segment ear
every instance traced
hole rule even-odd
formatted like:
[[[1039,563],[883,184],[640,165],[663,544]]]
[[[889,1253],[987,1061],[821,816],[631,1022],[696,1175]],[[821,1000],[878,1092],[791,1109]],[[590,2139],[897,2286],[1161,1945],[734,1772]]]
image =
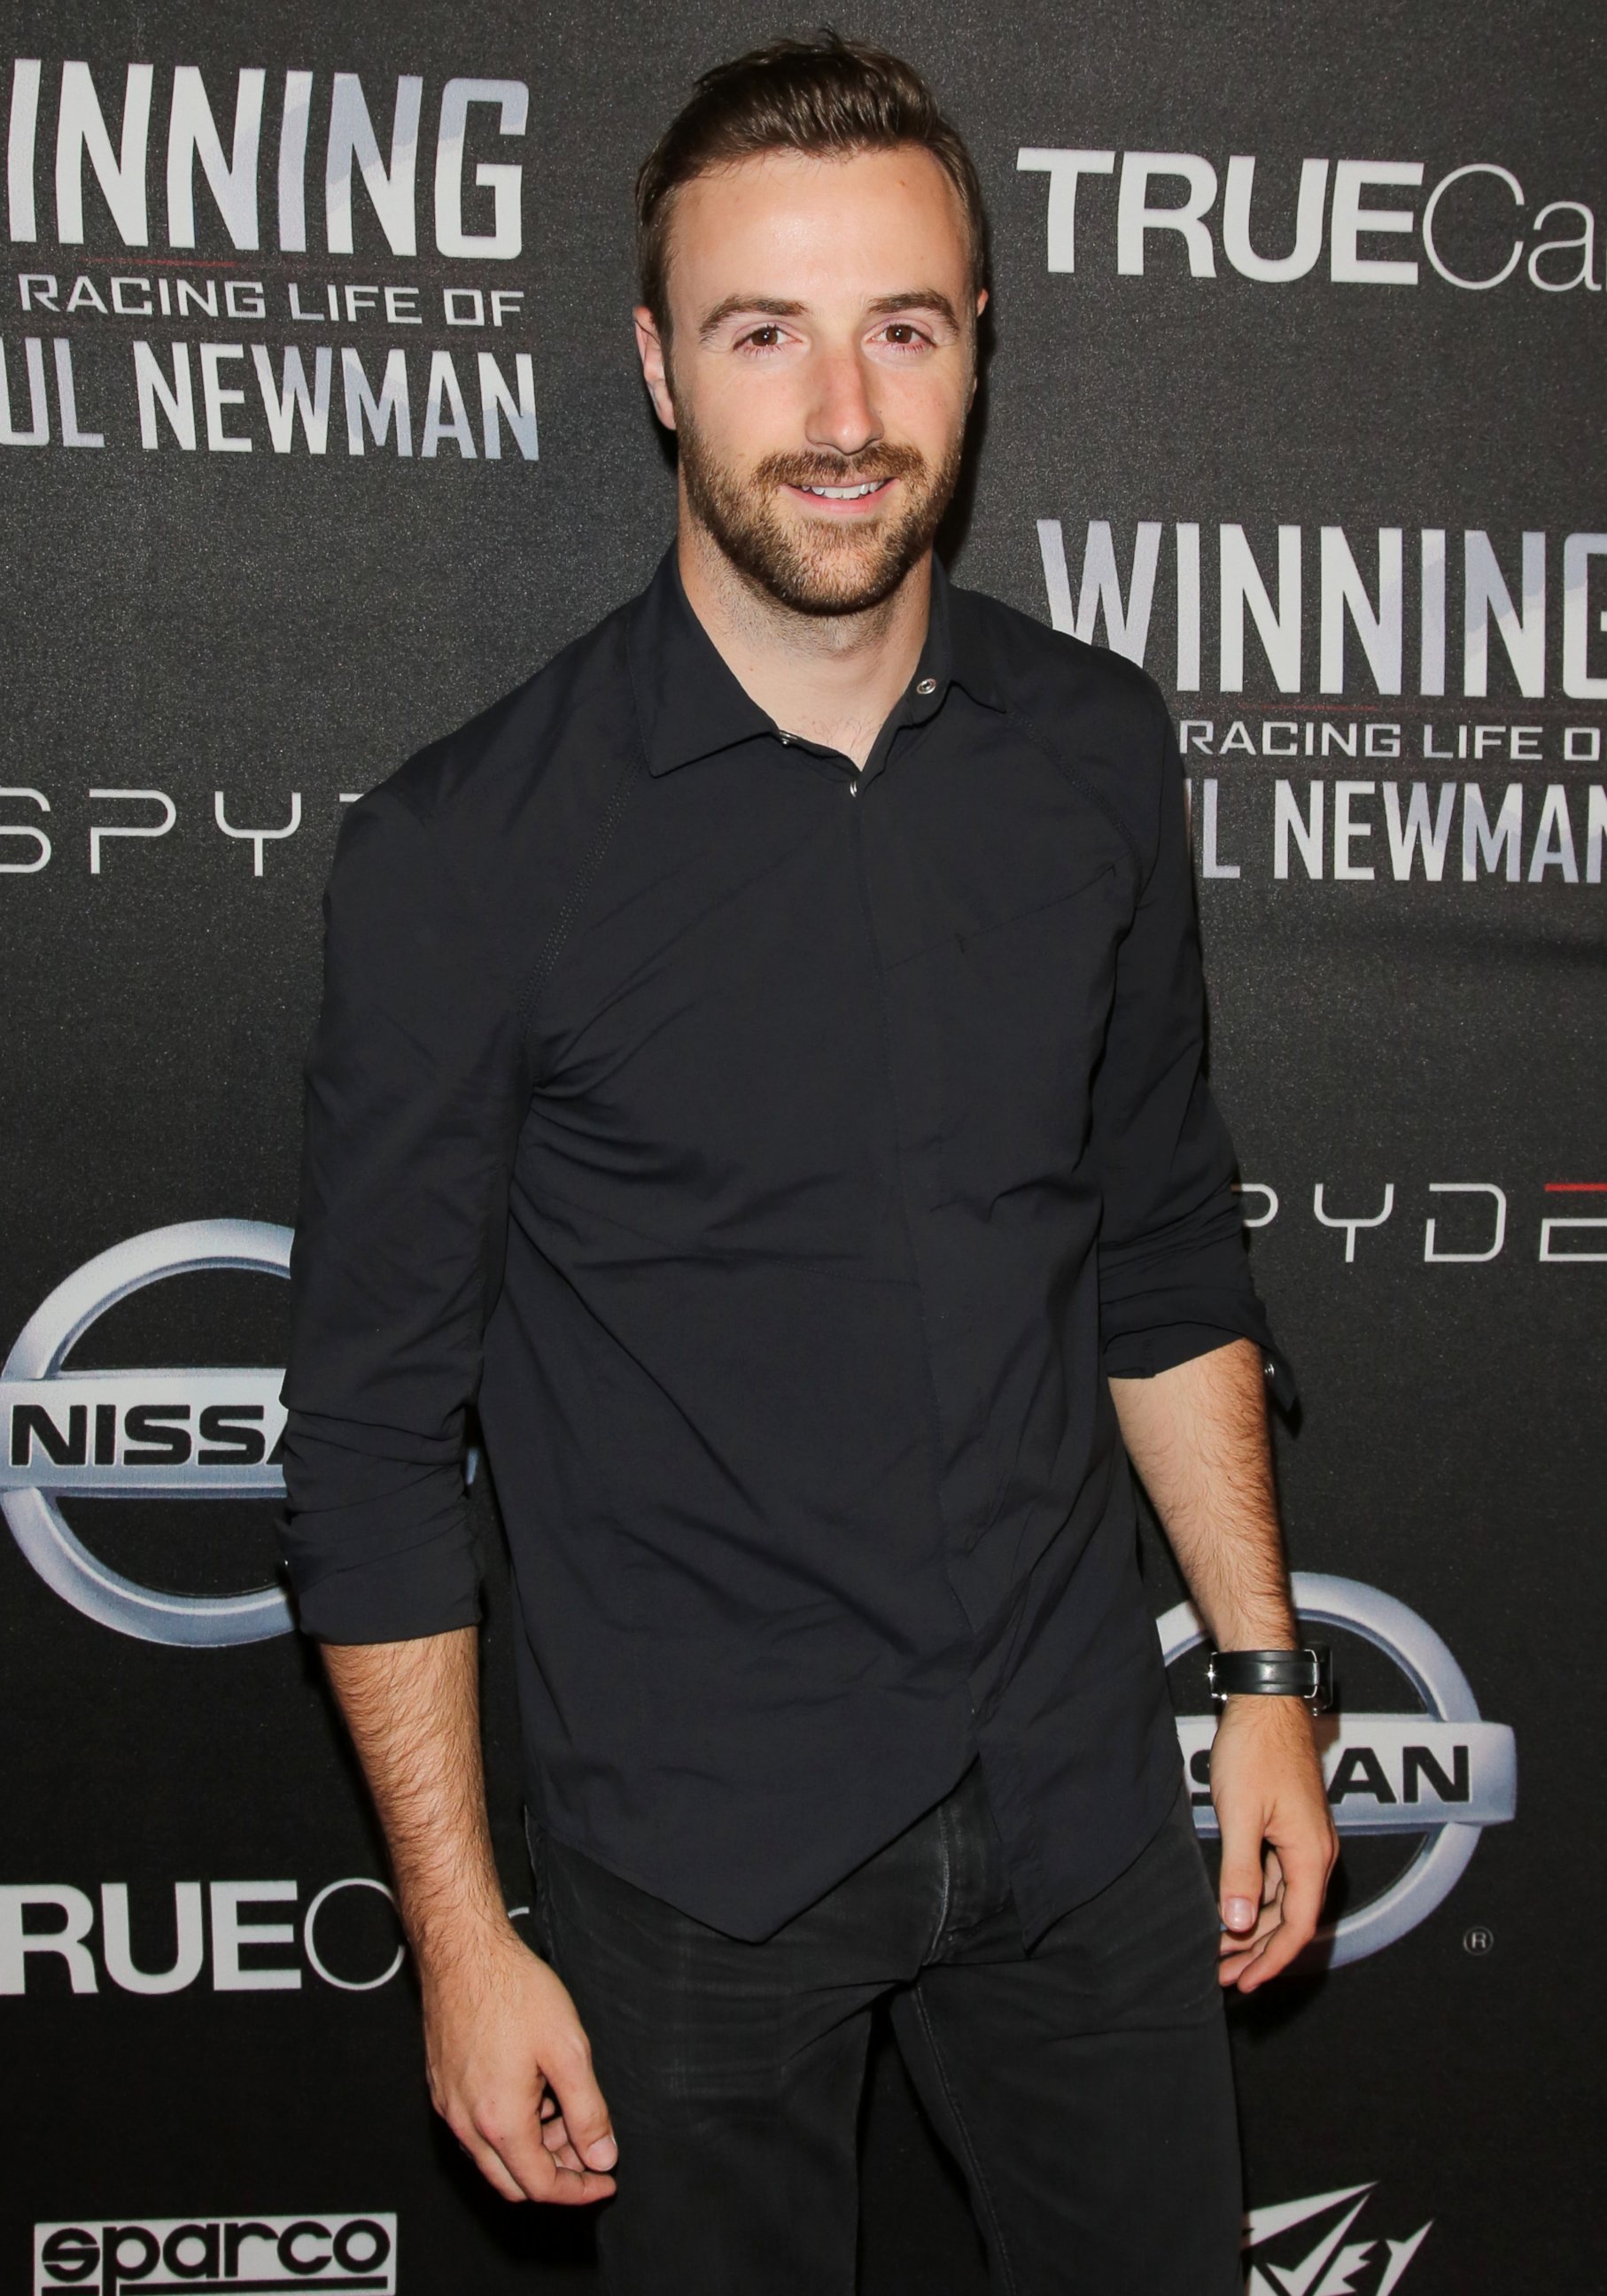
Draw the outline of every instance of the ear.
[[[989,299],[988,292],[985,288],[977,291],[974,308],[973,332]],[[967,401],[968,409],[974,401],[979,384],[980,377],[974,355],[973,345],[973,368]]]
[[[645,384],[657,417],[666,429],[674,431],[676,427],[673,398],[669,384],[664,348],[654,316],[646,305],[638,305],[633,311],[636,343]]]

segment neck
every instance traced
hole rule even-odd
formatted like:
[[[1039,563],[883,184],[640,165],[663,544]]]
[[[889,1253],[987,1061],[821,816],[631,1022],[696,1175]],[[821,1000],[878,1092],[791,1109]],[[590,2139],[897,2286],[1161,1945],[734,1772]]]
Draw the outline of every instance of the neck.
[[[931,594],[931,553],[924,553],[886,600],[859,611],[813,616],[784,606],[735,567],[682,501],[676,559],[689,603],[717,649],[744,690],[783,729],[838,750],[863,767],[883,723],[914,674],[926,635]]]

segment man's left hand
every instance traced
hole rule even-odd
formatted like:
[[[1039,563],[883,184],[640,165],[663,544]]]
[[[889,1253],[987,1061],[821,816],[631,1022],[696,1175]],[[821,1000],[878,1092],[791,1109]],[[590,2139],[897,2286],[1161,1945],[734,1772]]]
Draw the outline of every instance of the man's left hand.
[[[1220,1828],[1222,1847],[1219,1901],[1224,1927],[1219,1972],[1221,1984],[1249,1994],[1289,1965],[1315,1935],[1338,1847],[1308,1710],[1298,1699],[1247,1693],[1228,1698],[1211,1751],[1211,1793]]]

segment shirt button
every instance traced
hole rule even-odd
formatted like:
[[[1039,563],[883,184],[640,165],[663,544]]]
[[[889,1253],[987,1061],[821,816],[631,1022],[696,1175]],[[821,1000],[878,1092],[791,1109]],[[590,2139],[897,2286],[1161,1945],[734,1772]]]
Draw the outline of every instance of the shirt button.
[[[785,732],[778,732],[777,736],[778,741],[783,745],[791,745],[793,738],[791,734]]]
[[[929,676],[919,681],[915,688],[917,694],[929,695],[936,691],[937,683],[936,679]]]
[[[850,780],[849,785],[849,793],[852,796],[857,796],[858,792],[859,783],[857,774]]]

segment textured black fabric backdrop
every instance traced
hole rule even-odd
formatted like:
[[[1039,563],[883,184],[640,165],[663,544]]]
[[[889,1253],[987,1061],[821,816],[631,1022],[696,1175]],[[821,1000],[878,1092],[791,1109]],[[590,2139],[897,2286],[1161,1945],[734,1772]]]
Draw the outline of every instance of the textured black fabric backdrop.
[[[1266,2292],[1601,2287],[1599,2182],[1583,2144],[1599,2091],[1601,1838],[1591,1753],[1600,1614],[1601,992],[1607,568],[1565,537],[1607,525],[1597,451],[1604,258],[1585,236],[1602,182],[1599,12],[1567,5],[910,5],[861,9],[849,26],[898,45],[928,70],[972,141],[992,207],[996,296],[983,413],[966,500],[949,537],[961,578],[1047,619],[1054,602],[1038,521],[1058,521],[1075,612],[1090,521],[1109,521],[1125,595],[1139,521],[1160,521],[1147,661],[1190,722],[1215,1070],[1246,1179],[1260,1281],[1304,1390],[1278,1450],[1295,1566],[1383,1590],[1450,1644],[1480,1713],[1516,1731],[1519,1816],[1484,1783],[1488,1740],[1466,1783],[1437,1738],[1443,1791],[1416,1771],[1430,1827],[1458,1804],[1496,1820],[1453,1890],[1382,1949],[1286,1983],[1234,2013],[1250,2201],[1259,2210],[1376,2185],[1326,2209],[1261,2218],[1247,2261]],[[99,1251],[168,1224],[292,1214],[299,1078],[317,988],[317,905],[343,792],[478,708],[644,580],[669,530],[668,465],[632,371],[627,192],[639,154],[707,62],[776,28],[771,11],[398,1],[383,11],[152,1],[141,8],[12,5],[10,55],[42,62],[29,236],[13,162],[12,274],[0,289],[13,436],[29,426],[28,337],[39,343],[48,444],[6,448],[6,1121],[0,1323],[7,1347],[49,1292]],[[407,1980],[355,1984],[384,1970],[395,1936],[373,1891],[324,1886],[381,1873],[380,1852],[309,1655],[291,1636],[197,1650],[136,1637],[86,1616],[0,1546],[6,1667],[0,2003],[8,2066],[0,2285],[34,2285],[32,2226],[395,2212],[397,2285],[409,2292],[591,2286],[586,2233],[477,2187],[426,2110]],[[965,2292],[983,2276],[964,2207],[884,2048],[867,2101],[864,2288]],[[185,1595],[259,1587],[272,1577],[271,1497],[69,1495],[73,1531],[117,1572]],[[122,1301],[84,1338],[72,1368],[282,1363],[283,1289],[258,1273],[181,1274]],[[331,252],[323,196],[332,73],[358,75],[389,159],[398,75],[422,77],[415,255],[396,252],[360,184],[352,253]],[[165,159],[176,66],[200,66],[228,156],[238,72],[266,71],[259,246],[227,234],[198,168],[193,244],[172,227]],[[152,65],[147,244],[85,171],[83,239],[68,241],[54,167],[63,62],[84,60],[118,151],[127,67]],[[464,229],[492,229],[481,161],[521,168],[518,254],[444,254],[432,226],[441,90],[454,77],[524,82],[521,136],[471,112]],[[135,1960],[159,1972],[175,1959],[176,1883],[289,1880],[239,1917],[287,1930],[240,1964],[290,1973],[280,1987],[230,1988],[227,1897],[209,1901],[206,1959],[192,1982],[140,1996],[115,1975],[102,1885],[123,1883]],[[1341,527],[1376,607],[1380,529],[1404,529],[1404,675],[1382,693],[1352,619],[1341,688],[1321,675],[1323,527]],[[1242,692],[1221,662],[1219,529],[1240,526],[1275,608],[1279,527],[1299,529],[1299,668],[1247,620]],[[1117,267],[1123,154],[1184,153],[1218,180],[1199,240],[1144,237],[1142,275]],[[1527,532],[1546,537],[1522,680],[1494,622],[1486,695],[1464,653],[1464,533],[1484,537],[1519,611]],[[1299,279],[1243,277],[1224,252],[1230,156],[1256,154],[1251,238],[1265,257],[1292,245],[1299,163],[1330,161],[1321,254]],[[250,347],[335,347],[328,450],[275,452]],[[1411,1800],[1383,1753],[1347,1759],[1345,1904],[1373,1898],[1423,1835],[1353,1830]],[[413,453],[348,450],[340,352],[405,354]],[[287,70],[312,73],[305,252],[285,251],[275,193]],[[1392,867],[1388,784],[1454,783],[1442,873]],[[511,1899],[523,1897],[500,1602],[488,1646],[494,1796]],[[1363,261],[1411,262],[1412,283],[1347,277],[1338,161],[1421,163],[1341,194],[1404,229],[1352,250]],[[1336,1628],[1348,1708],[1413,1714],[1422,1704],[1382,1652]],[[1021,147],[1114,155],[1077,187],[1075,268],[1050,270],[1053,179]],[[1444,531],[1449,575],[1443,693],[1421,676],[1420,530]],[[146,386],[156,445],[143,446],[135,342],[176,391],[174,345],[188,343],[196,443],[190,452]],[[1198,527],[1203,563],[1201,672],[1178,692],[1177,527]],[[520,355],[540,445],[499,416],[488,459],[478,355],[513,400]],[[464,420],[424,453],[430,354],[446,351]],[[162,791],[177,809],[162,838],[100,840],[96,826],[159,826],[164,808],[92,791]],[[1288,829],[1323,782],[1322,876]],[[1512,786],[1522,812],[1493,867],[1478,840]],[[69,342],[78,431],[100,447],[66,444],[55,338]],[[331,283],[415,291],[327,316]],[[1180,1594],[1157,1546],[1147,1556],[1158,1614]],[[22,1949],[92,1915],[74,1954]],[[1154,176],[1151,201],[1176,205],[1185,178]]]

